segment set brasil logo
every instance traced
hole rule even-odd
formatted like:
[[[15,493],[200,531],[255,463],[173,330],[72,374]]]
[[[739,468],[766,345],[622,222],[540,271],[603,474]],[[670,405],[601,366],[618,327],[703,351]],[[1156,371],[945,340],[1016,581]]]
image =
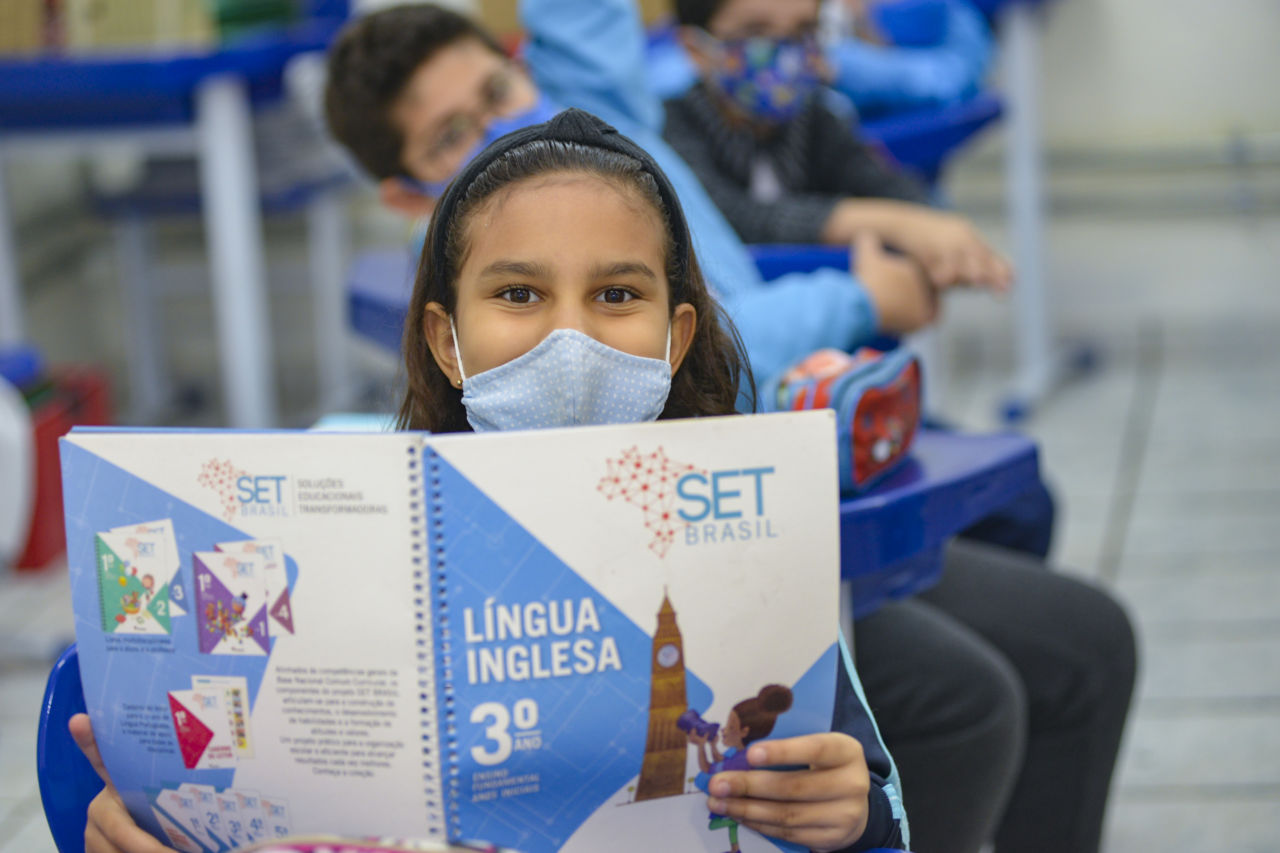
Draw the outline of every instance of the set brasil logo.
[[[611,501],[618,498],[638,508],[642,512],[644,526],[653,535],[648,546],[658,557],[665,557],[679,533],[687,545],[710,544],[760,538],[775,538],[778,534],[766,512],[765,492],[768,479],[774,472],[773,466],[710,471],[668,458],[662,446],[646,454],[634,446],[607,460],[607,472],[597,484],[597,490]]]
[[[236,466],[229,460],[211,459],[202,464],[197,480],[198,484],[211,490],[217,495],[224,520],[230,521],[237,516],[287,516],[284,485],[286,477],[282,475],[252,475]]]

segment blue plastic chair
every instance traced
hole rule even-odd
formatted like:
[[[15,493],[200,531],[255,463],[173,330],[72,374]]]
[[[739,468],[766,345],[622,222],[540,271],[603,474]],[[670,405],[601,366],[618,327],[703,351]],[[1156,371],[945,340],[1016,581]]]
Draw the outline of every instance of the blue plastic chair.
[[[1000,118],[1005,110],[999,97],[989,93],[981,93],[968,100],[941,108],[891,115],[861,123],[860,130],[864,138],[878,142],[894,160],[932,185],[936,184],[950,156],[986,127]]]
[[[37,778],[45,815],[59,853],[83,852],[89,802],[104,788],[104,783],[80,750],[68,731],[68,721],[74,714],[86,712],[76,647],[73,643],[59,658],[51,671],[42,703],[37,739]]]

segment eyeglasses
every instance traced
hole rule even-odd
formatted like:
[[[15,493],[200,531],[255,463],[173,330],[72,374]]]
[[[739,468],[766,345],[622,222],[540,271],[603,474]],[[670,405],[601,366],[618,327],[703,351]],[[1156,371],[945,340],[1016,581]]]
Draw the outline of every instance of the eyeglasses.
[[[476,140],[482,137],[488,122],[497,116],[502,115],[516,85],[517,73],[511,62],[507,62],[485,81],[481,94],[482,104],[478,110],[456,113],[445,124],[442,129],[431,138],[424,151],[423,163],[432,170],[449,166],[462,157]]]

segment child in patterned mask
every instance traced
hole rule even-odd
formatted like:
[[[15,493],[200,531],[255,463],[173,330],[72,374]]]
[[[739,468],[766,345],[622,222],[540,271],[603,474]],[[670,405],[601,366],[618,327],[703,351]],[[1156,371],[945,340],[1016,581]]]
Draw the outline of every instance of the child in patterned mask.
[[[666,139],[689,165],[743,240],[749,243],[812,243],[851,244],[861,235],[870,233],[919,262],[932,286],[941,289],[956,285],[986,285],[1002,291],[1012,282],[1012,269],[965,218],[928,207],[928,193],[917,182],[885,165],[856,135],[845,117],[836,115],[823,103],[821,87],[830,74],[818,45],[819,0],[675,0],[681,39],[702,80],[683,96],[667,103]]]

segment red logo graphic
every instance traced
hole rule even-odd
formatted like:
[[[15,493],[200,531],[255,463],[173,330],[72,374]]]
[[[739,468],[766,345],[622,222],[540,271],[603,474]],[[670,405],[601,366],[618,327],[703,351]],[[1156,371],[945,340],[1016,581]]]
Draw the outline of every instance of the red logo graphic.
[[[647,455],[634,446],[617,457],[607,460],[608,472],[599,482],[597,488],[608,500],[620,498],[640,509],[643,514],[644,526],[654,535],[648,547],[660,557],[664,557],[672,544],[677,530],[688,525],[673,510],[677,482],[682,475],[699,471],[694,465],[677,462],[668,458],[661,446]]]
[[[235,481],[240,477],[247,476],[247,472],[237,468],[228,460],[212,459],[204,463],[197,478],[198,484],[210,489],[217,494],[222,505],[224,518],[229,522],[234,517],[238,503],[234,490]]]

